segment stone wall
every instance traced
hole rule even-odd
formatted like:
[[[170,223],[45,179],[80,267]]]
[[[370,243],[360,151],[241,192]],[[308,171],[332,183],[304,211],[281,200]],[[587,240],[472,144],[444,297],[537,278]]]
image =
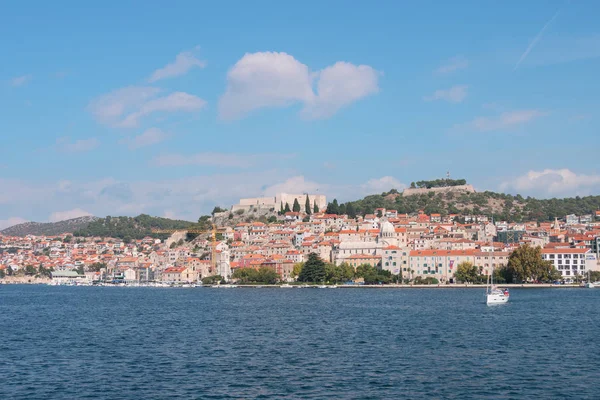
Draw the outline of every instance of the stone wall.
[[[407,196],[423,194],[427,194],[432,192],[435,193],[460,192],[465,192],[474,193],[476,192],[472,185],[468,184],[467,185],[440,187],[432,188],[428,189],[424,188],[409,188],[405,189],[402,193],[403,196]]]

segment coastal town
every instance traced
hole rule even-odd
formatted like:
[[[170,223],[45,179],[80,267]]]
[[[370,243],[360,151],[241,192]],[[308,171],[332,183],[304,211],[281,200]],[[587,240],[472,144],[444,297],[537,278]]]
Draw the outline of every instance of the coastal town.
[[[507,266],[512,252],[523,246],[541,248],[540,257],[552,264],[559,273],[561,283],[572,283],[584,279],[588,271],[600,271],[600,210],[590,215],[568,215],[550,222],[509,223],[505,221],[493,221],[486,215],[424,213],[402,214],[393,209],[377,208],[374,213],[353,217],[328,212],[326,199],[324,195],[282,193],[272,197],[242,199],[228,210],[220,210],[212,216],[212,229],[188,241],[185,230],[173,230],[165,240],[149,236],[139,239],[127,240],[111,237],[77,237],[71,232],[50,236],[0,236],[0,282],[11,283],[89,284],[102,283],[188,285],[212,282],[235,283],[240,270],[268,268],[275,272],[279,283],[292,283],[298,279],[299,267],[313,254],[330,265],[350,267],[354,270],[367,266],[378,271],[385,271],[395,282],[452,284],[460,281],[456,274],[460,265],[471,264],[482,277]],[[238,222],[229,227],[216,222],[230,220],[232,214],[282,208],[275,217],[266,222]],[[362,277],[348,278],[348,284],[365,283]],[[296,211],[288,210],[293,203]]]

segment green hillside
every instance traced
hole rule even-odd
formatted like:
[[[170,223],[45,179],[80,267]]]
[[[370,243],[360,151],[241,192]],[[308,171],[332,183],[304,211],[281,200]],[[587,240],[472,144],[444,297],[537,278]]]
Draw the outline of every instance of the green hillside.
[[[557,199],[537,199],[529,197],[525,198],[519,195],[515,196],[487,191],[479,193],[456,192],[438,193],[431,192],[427,194],[404,196],[394,189],[389,192],[367,196],[360,200],[339,204],[336,199],[328,205],[328,212],[336,214],[347,214],[352,217],[371,213],[377,208],[395,209],[400,213],[415,213],[422,209],[426,214],[439,213],[443,215],[452,214],[468,215],[466,214],[493,215],[495,219],[514,222],[534,220],[539,222],[552,221],[555,217],[562,218],[569,214],[581,215],[594,214],[596,210],[600,210],[600,196],[592,196]]]
[[[153,233],[154,229],[163,230],[189,229],[198,228],[198,224],[193,222],[157,217],[142,214],[136,217],[112,217],[108,216],[91,222],[86,226],[74,232],[72,235],[82,237],[112,237],[124,239],[126,241],[134,239],[141,239],[147,236],[164,239],[170,234],[158,233]]]

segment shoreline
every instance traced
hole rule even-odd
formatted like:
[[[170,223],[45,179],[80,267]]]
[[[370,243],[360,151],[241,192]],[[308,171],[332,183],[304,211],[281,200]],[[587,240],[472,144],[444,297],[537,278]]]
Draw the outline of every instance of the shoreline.
[[[487,286],[483,284],[436,284],[432,285],[422,284],[397,284],[375,285],[349,285],[342,284],[338,285],[324,285],[324,288],[361,289],[460,289],[485,289]],[[522,288],[526,289],[547,288],[567,289],[568,288],[579,288],[584,289],[585,287],[578,284],[559,285],[551,284],[502,284],[497,286],[503,288]],[[42,285],[51,286],[48,280],[38,280],[30,282],[0,280],[0,286],[5,285]],[[250,284],[233,284],[235,288],[282,288],[281,284],[270,285],[258,284],[254,285]],[[86,285],[56,285],[59,286],[69,286],[116,287],[154,287],[156,286],[112,284],[104,285]],[[282,286],[285,288],[300,288],[304,289],[319,288],[320,285],[289,284]],[[169,286],[158,286],[164,288],[191,288],[185,283]],[[222,286],[220,285],[201,285],[195,287],[206,288]],[[229,285],[222,285],[224,287],[233,287]]]

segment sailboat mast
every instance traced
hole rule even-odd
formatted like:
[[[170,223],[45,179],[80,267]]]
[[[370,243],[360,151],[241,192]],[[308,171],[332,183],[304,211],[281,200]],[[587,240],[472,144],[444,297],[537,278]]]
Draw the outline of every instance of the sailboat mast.
[[[494,262],[493,264],[494,258],[494,237],[492,234],[491,246],[492,250],[491,259],[491,264],[490,283],[490,292],[492,287],[493,289],[493,282],[494,266]],[[491,219],[492,221],[492,228],[496,228],[495,227],[494,221],[493,214]]]

